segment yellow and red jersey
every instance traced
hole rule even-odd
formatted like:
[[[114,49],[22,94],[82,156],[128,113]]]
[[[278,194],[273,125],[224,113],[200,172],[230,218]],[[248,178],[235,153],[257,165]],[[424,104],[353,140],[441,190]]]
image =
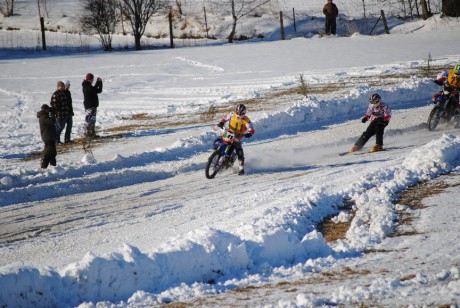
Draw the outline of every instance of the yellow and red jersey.
[[[229,131],[236,134],[239,139],[243,137],[246,132],[253,134],[255,133],[255,131],[252,124],[250,120],[247,116],[239,116],[235,114],[237,113],[231,113],[221,119],[221,122],[229,122]]]
[[[460,76],[456,75],[455,75],[453,70],[450,70],[448,73],[446,82],[448,86],[452,87],[454,90],[454,92],[456,92],[460,91]]]
[[[441,72],[437,77],[435,81],[436,84],[441,85],[445,84],[447,86],[452,88],[454,94],[458,94],[460,91],[460,76],[454,74],[454,70],[452,69],[450,70]]]

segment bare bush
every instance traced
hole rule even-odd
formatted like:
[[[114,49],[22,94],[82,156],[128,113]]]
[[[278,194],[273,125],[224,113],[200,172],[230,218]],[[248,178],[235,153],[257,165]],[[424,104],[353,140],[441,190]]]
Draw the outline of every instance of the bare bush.
[[[83,7],[83,14],[80,19],[80,21],[83,32],[90,33],[96,31],[99,36],[99,39],[105,51],[109,51],[112,50],[112,35],[114,34],[116,26],[119,22],[117,18],[117,0],[105,0],[101,1],[87,0],[80,0]]]
[[[123,13],[131,27],[135,40],[135,50],[142,50],[141,38],[145,32],[148,23],[150,18],[156,13],[165,8],[167,4],[165,0],[120,0],[120,6]]]

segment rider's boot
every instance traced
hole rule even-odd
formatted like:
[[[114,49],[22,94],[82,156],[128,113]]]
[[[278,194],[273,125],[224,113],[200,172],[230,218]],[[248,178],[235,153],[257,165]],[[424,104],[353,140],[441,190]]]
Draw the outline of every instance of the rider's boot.
[[[455,123],[454,128],[460,128],[460,115],[455,115],[454,118]]]
[[[245,171],[244,173],[244,161],[240,160],[239,163],[239,168],[238,175],[244,175]]]

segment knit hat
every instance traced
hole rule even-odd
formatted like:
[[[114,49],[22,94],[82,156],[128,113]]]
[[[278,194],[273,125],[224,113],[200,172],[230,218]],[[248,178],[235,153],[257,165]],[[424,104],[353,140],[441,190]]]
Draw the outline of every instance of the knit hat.
[[[65,80],[63,81],[65,86],[70,86],[71,85],[70,80]]]
[[[90,73],[87,73],[85,79],[86,80],[88,81],[94,79],[94,75]]]
[[[41,109],[46,111],[51,109],[49,105],[45,104],[44,103],[41,107]]]
[[[57,87],[61,86],[65,87],[65,86],[64,82],[60,81],[57,82]]]

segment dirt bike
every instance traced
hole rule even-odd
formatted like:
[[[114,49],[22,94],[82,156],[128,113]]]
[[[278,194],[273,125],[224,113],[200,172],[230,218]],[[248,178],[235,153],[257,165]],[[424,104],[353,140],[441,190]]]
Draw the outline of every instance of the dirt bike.
[[[449,122],[455,114],[456,108],[454,100],[454,95],[452,95],[452,88],[444,86],[442,90],[436,93],[433,98],[433,102],[434,106],[428,118],[427,125],[428,123],[428,130],[433,131],[437,126],[442,118]]]
[[[232,145],[233,142],[239,140],[234,133],[229,132],[228,130],[224,130],[224,132],[221,137],[217,138],[214,142],[213,147],[214,151],[213,152],[208,159],[206,166],[205,172],[206,178],[211,179],[215,177],[219,171],[228,169],[232,167],[237,158],[237,154]]]

